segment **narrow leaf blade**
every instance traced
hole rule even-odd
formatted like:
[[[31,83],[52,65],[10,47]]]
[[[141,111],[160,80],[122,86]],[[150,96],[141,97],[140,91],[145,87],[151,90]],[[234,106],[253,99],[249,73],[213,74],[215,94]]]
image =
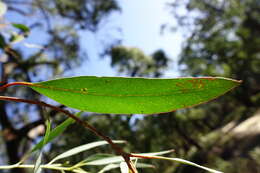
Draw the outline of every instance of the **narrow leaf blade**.
[[[151,114],[169,112],[179,109],[189,107],[203,103],[213,99],[227,92],[240,84],[240,81],[217,77],[191,78],[159,79],[139,78],[108,77],[81,76],[79,77],[66,78],[36,83],[32,84],[30,87],[42,94],[70,107],[85,111],[101,113],[128,114]]]
[[[111,170],[114,169],[120,168],[120,164],[109,164],[107,165],[101,169],[98,173],[103,173]],[[150,164],[144,163],[137,163],[136,166],[136,168],[155,168],[155,166]]]
[[[92,159],[88,160],[88,158],[85,162],[85,165],[96,165],[94,166],[103,165],[112,164],[117,163],[124,162],[124,158],[121,156],[110,156],[102,155],[105,157],[101,157],[97,156],[96,158],[98,159]],[[151,156],[155,156],[167,154],[172,152],[174,150],[168,150],[166,151],[157,152],[149,153],[143,153],[137,155]],[[129,159],[133,160],[137,159],[132,157]]]
[[[121,173],[129,173],[130,172],[127,164],[125,163],[127,162],[121,162],[120,165],[120,169]]]
[[[44,143],[46,144],[48,143],[61,134],[68,126],[74,122],[74,120],[70,118],[69,118],[63,122],[51,131],[50,132],[48,136],[48,139],[46,139],[45,138],[43,139],[32,148],[31,152],[33,152],[42,148],[44,144]],[[80,116],[82,112],[79,112],[74,115],[79,116]],[[47,140],[45,141],[44,141],[44,139]]]
[[[26,33],[30,32],[30,28],[23,24],[15,23],[13,23],[12,26],[20,30],[25,33]]]
[[[94,142],[79,146],[69,150],[57,156],[53,159],[52,160],[49,164],[61,159],[72,156],[73,155],[77,154],[81,152],[89,150],[96,147],[108,144],[106,141],[97,141],[99,142]],[[125,141],[115,140],[112,142],[117,143],[125,143]]]
[[[42,147],[44,147],[48,142],[51,131],[51,123],[50,119],[47,119],[46,122],[46,130],[45,135],[43,139]]]
[[[193,162],[186,160],[178,158],[163,157],[161,156],[153,156],[154,159],[167,160],[177,162],[179,163],[188,165],[196,167],[207,171],[213,173],[224,173],[204,166],[202,166]]]
[[[39,155],[34,165],[33,173],[40,173],[41,172],[41,168],[40,165],[41,167],[42,155],[42,151],[40,151]]]

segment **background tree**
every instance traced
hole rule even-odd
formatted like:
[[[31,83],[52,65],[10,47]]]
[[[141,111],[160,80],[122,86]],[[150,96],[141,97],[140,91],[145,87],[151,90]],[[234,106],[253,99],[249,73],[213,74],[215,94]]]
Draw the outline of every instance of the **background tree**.
[[[221,76],[244,80],[242,86],[237,90],[213,102],[194,108],[161,115],[138,117],[140,118],[121,118],[107,115],[109,118],[104,121],[97,121],[94,116],[89,118],[89,121],[94,121],[99,129],[106,129],[111,136],[115,135],[114,129],[109,128],[110,123],[117,127],[123,133],[122,138],[125,139],[135,146],[130,146],[131,150],[144,152],[160,150],[172,148],[176,149],[175,156],[185,158],[201,164],[216,168],[225,172],[259,172],[260,161],[259,156],[259,135],[257,121],[259,106],[259,66],[260,62],[259,55],[260,48],[259,46],[260,24],[259,3],[257,0],[235,1],[230,0],[224,1],[190,1],[177,1],[169,4],[173,15],[178,21],[178,27],[184,31],[186,40],[183,45],[183,47],[179,62],[179,69],[184,76]],[[132,76],[153,76],[156,71],[148,70],[151,63],[138,49],[132,48],[117,47],[111,50],[112,60],[112,65],[118,68],[119,71]],[[166,163],[156,162],[155,164],[161,172],[198,172],[201,171],[191,167],[185,166],[170,165]],[[250,129],[250,127],[255,129],[253,133]],[[137,59],[139,63],[134,63]],[[152,172],[150,169],[146,172]]]
[[[61,74],[65,71],[72,68],[87,57],[85,52],[80,48],[79,37],[79,31],[86,30],[94,32],[98,30],[100,23],[114,11],[121,11],[116,1],[112,0],[103,1],[101,0],[77,0],[73,1],[67,0],[50,0],[46,1],[38,0],[28,0],[24,1],[16,0],[3,1],[8,8],[5,16],[16,16],[8,21],[4,20],[3,15],[1,21],[0,45],[1,53],[1,80],[2,84],[13,81],[28,81],[35,82],[48,79]],[[44,123],[46,113],[54,116],[56,112],[43,109],[37,106],[0,102],[0,121],[2,133],[2,140],[5,145],[2,149],[1,153],[5,151],[10,164],[17,163],[28,147],[28,144],[35,141],[28,135],[31,130]],[[6,95],[14,95],[25,98],[34,99],[41,97],[30,89],[11,88],[6,91],[0,93]],[[27,37],[32,38],[37,45],[32,46],[41,48],[35,49],[30,49],[21,44],[14,44]],[[12,172],[23,172],[23,170],[12,170]]]
[[[243,138],[239,139],[235,129],[254,116],[259,108],[259,72],[260,59],[259,54],[259,42],[260,6],[257,0],[220,1],[196,0],[186,1],[178,1],[168,4],[174,17],[178,20],[178,27],[182,29],[186,39],[180,56],[179,67],[182,75],[203,76],[222,76],[244,80],[243,85],[235,91],[209,104],[165,114],[144,116],[140,115],[124,116],[90,114],[86,112],[84,119],[114,139],[126,139],[129,143],[125,149],[135,152],[149,152],[175,148],[174,156],[180,157],[227,172],[259,172],[260,162],[259,155],[259,133],[244,133],[250,130],[242,130]],[[119,8],[115,1],[36,1],[30,2],[25,6],[30,8],[18,8],[11,3],[20,4],[15,1],[8,1],[9,9],[24,15],[33,10],[36,14],[36,20],[40,15],[44,20],[42,26],[47,31],[46,48],[38,52],[33,52],[27,57],[22,49],[7,46],[8,40],[7,36],[3,35],[1,40],[2,49],[9,58],[3,65],[4,69],[10,69],[13,63],[20,64],[18,60],[12,61],[13,52],[19,55],[20,59],[28,64],[22,66],[17,64],[12,72],[5,71],[3,80],[29,80],[28,76],[34,81],[45,79],[50,76],[42,75],[39,68],[29,67],[30,64],[41,64],[41,69],[48,68],[47,72],[55,72],[55,63],[62,71],[68,68],[72,68],[76,58],[83,54],[79,48],[77,31],[83,28],[93,31],[98,28],[101,19]],[[112,46],[106,51],[111,59],[111,64],[121,75],[130,76],[161,77],[170,62],[167,54],[159,50],[151,55],[146,55],[137,48],[121,46]],[[99,139],[87,131],[83,131],[81,127],[74,125],[68,131],[51,145],[48,157],[64,151],[72,147]],[[55,115],[55,112],[47,112],[41,108],[22,105],[0,103],[2,104],[1,114],[7,115],[6,106],[10,109],[14,117],[27,117],[18,115],[35,114],[42,118],[43,113]],[[167,173],[174,172],[199,172],[196,168],[155,161],[156,170],[142,170],[142,172],[163,172]],[[4,134],[6,141],[15,135],[19,129],[13,128],[13,124],[19,125],[12,122],[11,126],[2,125],[2,128],[7,129]],[[14,92],[14,88],[10,88],[7,94],[14,93],[21,97],[38,98],[36,94],[24,96],[32,91],[25,89]],[[84,153],[73,158],[70,162],[75,162],[85,158]],[[63,118],[55,116],[54,122],[60,122]],[[31,29],[37,29],[38,25],[29,25]],[[47,22],[52,23],[50,33]],[[104,153],[103,149],[98,150],[94,153]],[[75,57],[70,61],[64,58]],[[0,116],[12,121],[7,116]],[[101,12],[93,12],[102,8]],[[61,20],[65,22],[55,22]],[[81,134],[80,139],[77,134]],[[95,23],[96,18],[99,22]],[[11,146],[8,142],[7,147]]]
[[[256,0],[242,0],[234,1],[230,0],[224,1],[209,1],[205,0],[199,1],[177,1],[171,4],[172,12],[175,17],[178,21],[179,28],[182,28],[187,33],[186,38],[179,61],[180,69],[185,75],[200,76],[221,76],[234,78],[243,80],[243,85],[237,90],[215,102],[193,109],[185,111],[185,115],[192,123],[193,134],[197,133],[204,136],[197,136],[195,140],[203,145],[203,150],[198,150],[193,156],[194,161],[210,164],[220,168],[225,172],[259,172],[260,161],[251,155],[259,149],[257,142],[260,134],[258,133],[248,141],[247,137],[240,141],[240,147],[236,147],[238,141],[231,137],[228,142],[220,136],[224,134],[219,129],[232,124],[231,132],[225,135],[232,134],[232,129],[242,124],[249,117],[254,115],[259,108],[260,94],[260,82],[259,78],[260,74],[259,68],[260,62],[259,56],[260,50],[260,3]],[[183,169],[179,172],[189,172],[190,170]],[[185,14],[181,13],[181,9],[185,11]],[[212,134],[207,136],[211,132]]]
[[[122,139],[127,141],[129,143],[123,148],[127,151],[132,152],[148,152],[166,150],[171,148],[161,143],[153,147],[153,133],[156,131],[159,135],[160,129],[154,128],[150,133],[147,129],[151,127],[146,126],[145,130],[137,125],[139,121],[144,118],[140,115],[121,115],[99,114],[90,113],[84,115],[85,120],[100,130],[113,139]],[[122,75],[134,77],[160,77],[170,64],[170,58],[161,50],[156,51],[151,55],[144,54],[140,49],[133,47],[126,47],[121,45],[119,46],[113,46],[106,51],[111,58],[111,66],[113,67]],[[54,156],[74,146],[77,146],[83,143],[99,140],[99,138],[83,128],[75,124],[62,136],[53,143],[50,149],[50,153]],[[76,163],[86,158],[86,155],[108,152],[104,149],[99,148],[86,153],[82,153],[72,157],[70,161]],[[88,168],[86,169],[96,173],[98,169],[92,168]],[[148,172],[151,172],[151,169],[147,169]],[[82,134],[79,139],[78,134]],[[147,170],[143,169],[141,170],[145,172]],[[118,170],[113,171],[118,173]],[[154,126],[155,124],[148,124]],[[165,166],[165,162],[162,162]],[[159,163],[155,161],[154,163]],[[70,143],[70,145],[66,144]]]

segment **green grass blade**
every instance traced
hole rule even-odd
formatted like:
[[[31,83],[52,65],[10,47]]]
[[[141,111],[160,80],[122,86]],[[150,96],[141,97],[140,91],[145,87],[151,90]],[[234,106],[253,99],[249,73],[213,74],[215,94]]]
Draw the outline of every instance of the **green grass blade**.
[[[48,139],[43,139],[32,148],[31,152],[33,152],[40,149],[45,145],[42,144],[46,144],[48,143],[61,134],[68,126],[74,122],[74,120],[70,118],[69,118],[63,122],[51,131],[50,132],[48,136]],[[82,112],[79,112],[74,115],[79,116],[80,116]]]
[[[159,79],[139,78],[108,77],[81,76],[81,77],[66,78],[31,84],[30,87],[42,94],[70,107],[85,111],[100,113],[129,114],[150,114],[168,112],[183,108],[189,107],[203,103],[213,99],[227,92],[240,84],[241,82],[235,80],[217,77],[191,78]]]

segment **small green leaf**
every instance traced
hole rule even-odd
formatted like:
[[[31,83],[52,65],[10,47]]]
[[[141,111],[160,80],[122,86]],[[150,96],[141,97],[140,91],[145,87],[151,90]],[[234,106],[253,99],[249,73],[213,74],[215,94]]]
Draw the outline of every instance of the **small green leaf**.
[[[155,166],[151,164],[143,163],[137,163],[136,166],[136,168],[155,168]]]
[[[33,173],[40,173],[41,171],[41,166],[40,168],[41,164],[42,156],[42,151],[40,151],[39,155],[36,161],[34,166]]]
[[[56,161],[64,158],[69,157],[73,155],[77,154],[81,152],[89,150],[96,147],[108,144],[106,141],[97,141],[99,142],[94,142],[79,146],[65,152],[57,156],[48,163],[50,164]],[[115,140],[115,141],[112,142],[116,143],[125,143],[125,141]]]
[[[13,23],[12,22],[12,26],[16,28],[25,33],[29,33],[30,32],[30,28],[23,24]]]
[[[120,164],[109,164],[107,165],[101,169],[98,173],[103,173],[109,171],[113,169],[120,168]],[[136,166],[136,168],[155,168],[155,166],[150,164],[142,163],[137,163]]]
[[[30,87],[42,94],[47,96],[67,106],[81,110],[99,113],[130,114],[151,114],[169,112],[179,109],[194,106],[211,100],[227,92],[240,84],[240,81],[217,77],[187,78],[165,79],[132,78],[114,77],[104,77],[82,76],[80,77],[65,78],[54,80],[31,84]]]
[[[46,145],[48,143],[61,134],[68,126],[74,122],[74,120],[70,118],[69,118],[63,122],[55,128],[49,133],[49,136],[48,138],[44,143],[44,139],[42,139],[39,143],[35,145],[31,151],[32,152],[33,152],[42,148],[45,142]],[[82,112],[78,112],[76,115],[76,116],[80,116]]]
[[[49,138],[49,136],[51,132],[51,124],[50,119],[47,119],[46,122],[46,131],[44,136],[43,141],[41,144],[41,149],[47,144],[47,142]],[[38,157],[36,161],[34,166],[33,173],[41,173],[41,168],[40,168],[42,160],[42,150],[40,150],[39,156]]]
[[[97,153],[99,154],[95,154],[90,156],[86,159],[80,162],[89,162],[102,159],[116,156],[112,154],[111,154]]]
[[[215,170],[214,170],[210,168],[205,167],[200,165],[187,160],[182,159],[178,158],[173,158],[158,156],[153,156],[153,159],[167,160],[177,162],[179,163],[188,165],[200,168],[201,169],[205,170],[212,173],[222,173],[222,172]]]
[[[120,165],[120,169],[121,173],[129,173],[129,169],[127,163],[125,162],[121,162]]]
[[[48,143],[49,138],[51,131],[51,124],[50,119],[47,119],[46,122],[46,130],[45,135],[43,139],[42,148]]]
[[[103,169],[98,172],[99,173],[103,173],[109,171],[113,169],[119,168],[121,166],[118,164],[108,164],[108,165],[103,168]]]
[[[13,33],[10,38],[10,42],[13,44],[23,41],[24,39],[25,38],[23,34],[21,34]]]
[[[0,48],[3,49],[5,48],[7,44],[6,44],[4,36],[1,34],[0,35]]]
[[[97,154],[97,156],[92,156],[90,157],[95,157],[98,159],[85,160],[85,164],[83,165],[93,165],[97,166],[100,165],[104,165],[118,163],[123,162],[124,160],[122,156],[112,156],[100,154]],[[165,151],[149,153],[145,153],[145,155],[151,156],[155,156],[167,154],[172,152],[172,150],[169,150]],[[131,157],[131,160],[135,160],[136,158]],[[144,155],[143,152],[142,154],[138,154],[140,155]]]
[[[88,172],[81,168],[78,168],[74,169],[70,172],[81,173],[91,173],[89,172]],[[65,173],[65,172],[64,171],[64,173]]]

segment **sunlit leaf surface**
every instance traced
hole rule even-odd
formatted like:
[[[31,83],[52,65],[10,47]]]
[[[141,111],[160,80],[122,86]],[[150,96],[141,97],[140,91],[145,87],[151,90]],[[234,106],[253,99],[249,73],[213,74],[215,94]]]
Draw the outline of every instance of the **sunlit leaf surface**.
[[[223,78],[206,77],[202,78],[186,78],[164,79],[136,78],[111,77],[80,76],[82,77],[76,77],[53,80],[32,84],[30,87],[42,94],[47,96],[58,102],[70,107],[85,111],[100,113],[127,114],[151,114],[169,112],[179,109],[189,107],[203,103],[213,99],[225,93],[240,84],[240,81]]]

